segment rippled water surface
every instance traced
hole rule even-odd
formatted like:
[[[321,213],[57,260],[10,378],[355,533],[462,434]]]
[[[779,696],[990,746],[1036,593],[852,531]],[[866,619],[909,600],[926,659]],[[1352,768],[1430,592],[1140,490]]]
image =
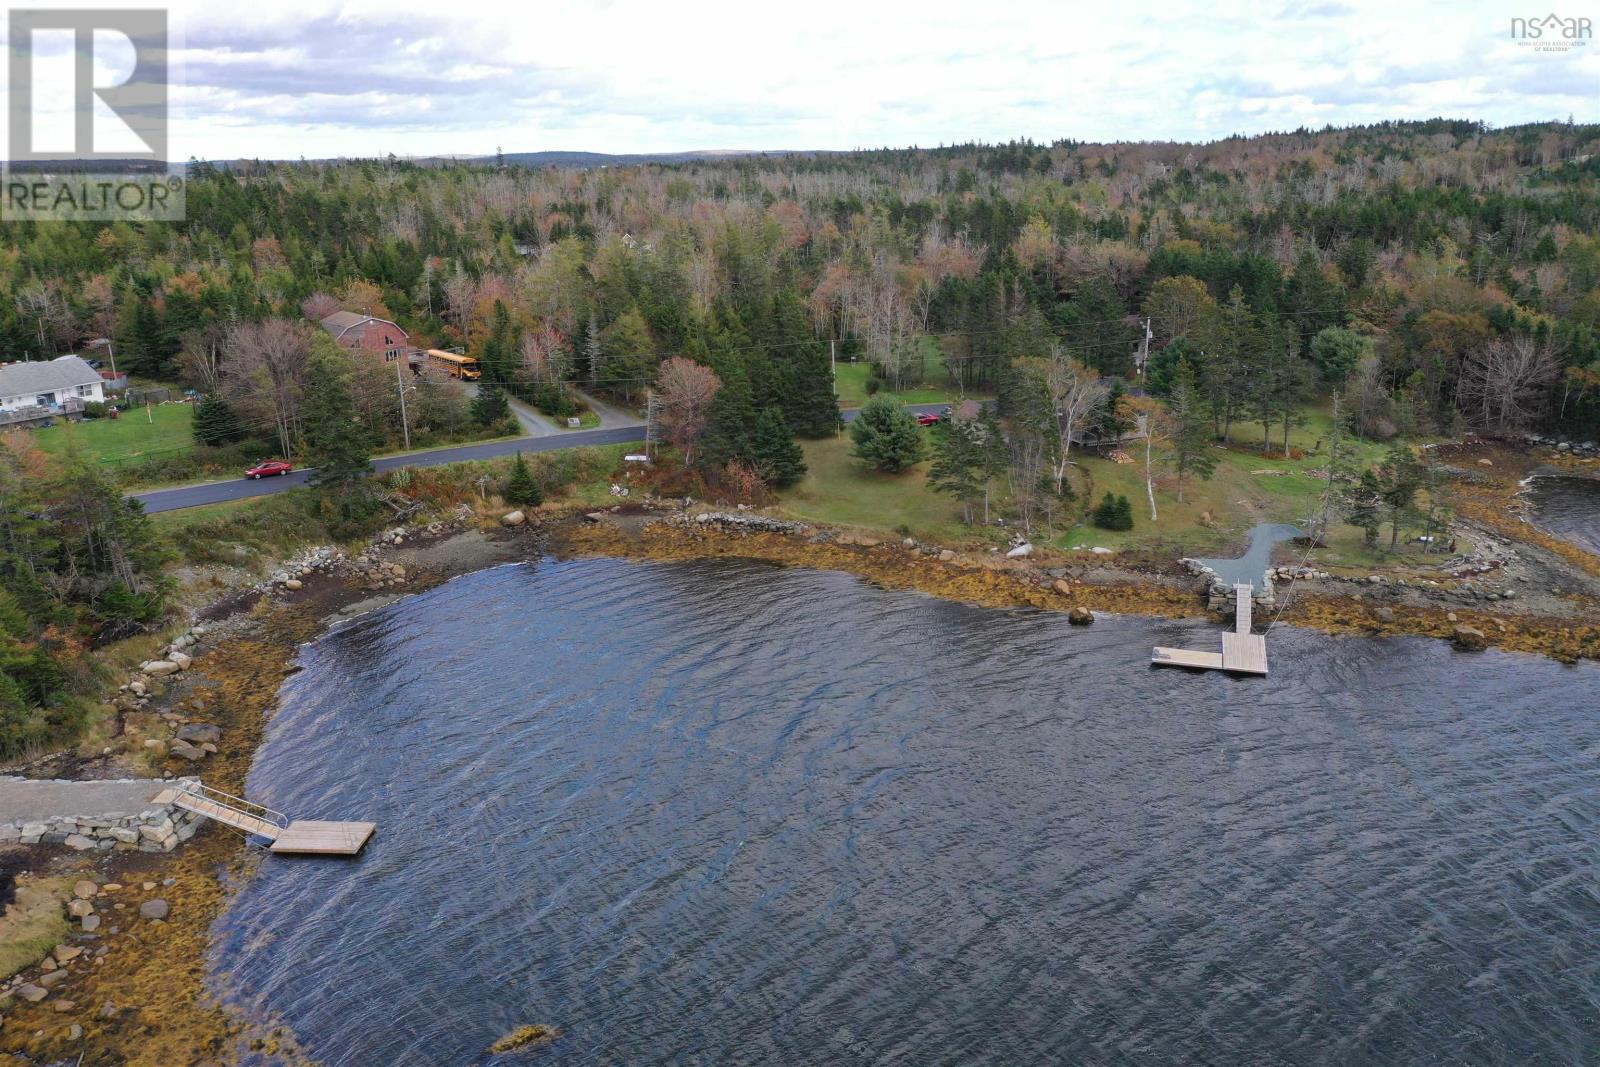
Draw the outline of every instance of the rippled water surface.
[[[1600,479],[1554,476],[1541,476],[1533,480],[1530,492],[1535,505],[1534,520],[1536,524],[1550,532],[1594,553],[1600,554]]]
[[[1457,654],[1442,642],[1331,637],[1280,627],[1271,635],[1272,678],[1252,681],[1147,668],[1150,646],[1214,641],[1212,625],[1122,618],[1074,630],[1060,616],[982,609],[871,588],[847,576],[726,561],[674,565],[592,560],[486,570],[357,621],[305,650],[249,781],[251,797],[303,817],[375,819],[380,832],[357,861],[267,859],[215,930],[221,992],[283,1019],[325,1064],[481,1063],[493,1039],[525,1021],[557,1025],[565,1036],[534,1063],[1582,1064],[1600,1049],[1600,669],[1501,653]]]

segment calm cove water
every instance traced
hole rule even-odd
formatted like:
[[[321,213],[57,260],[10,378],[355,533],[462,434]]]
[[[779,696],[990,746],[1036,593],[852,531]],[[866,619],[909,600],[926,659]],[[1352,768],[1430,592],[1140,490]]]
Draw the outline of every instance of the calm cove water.
[[[1231,559],[1203,558],[1196,561],[1210,567],[1224,584],[1248,583],[1257,589],[1263,588],[1265,572],[1270,565],[1274,545],[1303,536],[1303,532],[1295,525],[1278,523],[1261,523],[1250,529],[1247,548],[1243,555]]]
[[[1279,626],[1272,634],[1272,678],[1240,680],[1147,667],[1152,644],[1205,646],[1219,631],[1209,624],[1112,617],[1075,630],[1061,616],[982,609],[869,587],[848,576],[721,560],[679,565],[596,560],[498,568],[466,577],[350,624],[306,649],[248,783],[251,797],[302,817],[375,819],[380,831],[356,861],[266,859],[215,929],[218,991],[286,1021],[313,1055],[329,1065],[479,1064],[492,1040],[523,1022],[553,1023],[565,1033],[553,1049],[511,1061],[574,1064],[1581,1064],[1600,1057],[1600,668],[1502,653],[1456,654],[1442,641],[1335,638]]]
[[[1600,479],[1559,476],[1540,476],[1533,479],[1530,491],[1535,507],[1533,519],[1536,524],[1549,532],[1593,553],[1600,554]]]

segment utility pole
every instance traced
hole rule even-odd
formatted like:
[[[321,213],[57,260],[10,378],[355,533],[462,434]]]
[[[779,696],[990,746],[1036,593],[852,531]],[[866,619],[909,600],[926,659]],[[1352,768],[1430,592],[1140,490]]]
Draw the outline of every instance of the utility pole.
[[[654,390],[647,390],[646,401],[646,455],[653,459],[655,455],[654,447],[657,443],[657,418],[658,410],[657,395]]]
[[[829,338],[830,356],[830,374],[836,409],[838,400],[837,386],[836,339]],[[836,424],[835,434],[837,438],[841,428]]]
[[[404,447],[408,452],[411,447],[405,394],[406,390],[401,369],[402,364],[409,362],[408,357],[402,354],[395,361],[398,393],[403,432]]]
[[[1151,319],[1146,317],[1143,324],[1144,328],[1138,355],[1135,357],[1137,373],[1142,376],[1149,357],[1149,348],[1152,338]]]
[[[116,371],[114,345],[111,338],[101,337],[88,342],[89,347],[94,348],[105,347],[109,354],[111,372],[113,377],[116,377]]]

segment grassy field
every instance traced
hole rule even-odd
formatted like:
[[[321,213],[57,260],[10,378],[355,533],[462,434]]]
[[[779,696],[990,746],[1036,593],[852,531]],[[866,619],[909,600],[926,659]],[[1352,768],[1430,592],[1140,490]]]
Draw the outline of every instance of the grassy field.
[[[923,342],[930,347],[926,363],[927,381],[923,384],[896,392],[884,388],[879,395],[892,396],[907,404],[918,404],[947,402],[960,398],[961,392],[949,379],[948,373],[940,360],[936,342],[924,337]],[[849,408],[860,407],[868,399],[867,384],[870,375],[870,367],[866,362],[842,363],[837,364],[835,386],[841,407]]]
[[[89,461],[109,466],[139,461],[148,457],[180,454],[193,449],[192,405],[169,403],[131,410],[115,420],[105,418],[76,423],[58,421],[54,426],[33,431],[31,439],[41,450],[57,455],[66,455],[74,446]]]
[[[876,472],[851,456],[851,442],[847,433],[833,438],[803,442],[808,473],[801,482],[781,496],[782,510],[798,518],[814,522],[895,531],[933,540],[960,540],[982,536],[982,531],[968,528],[961,524],[960,506],[952,498],[932,492],[925,484],[926,462],[904,473],[893,475]]]
[[[1189,480],[1180,504],[1174,477],[1158,474],[1156,492],[1158,519],[1152,522],[1143,476],[1142,453],[1133,447],[1128,464],[1084,453],[1074,454],[1079,495],[1056,524],[1053,535],[1036,528],[1033,542],[1065,549],[1092,547],[1156,549],[1176,555],[1209,554],[1238,544],[1249,528],[1259,522],[1303,522],[1319,505],[1325,482],[1311,473],[1325,466],[1329,417],[1325,411],[1309,410],[1305,425],[1291,430],[1290,445],[1305,452],[1301,460],[1259,452],[1259,438],[1236,426],[1231,447],[1215,446],[1219,463],[1210,481]],[[804,443],[809,475],[780,499],[784,512],[810,521],[891,531],[936,541],[982,543],[1002,542],[1010,532],[1000,527],[964,526],[957,502],[926,487],[926,463],[900,475],[880,474],[852,457],[848,433],[834,438]],[[1365,548],[1359,530],[1338,526],[1321,560],[1330,565],[1365,566],[1394,558]],[[1134,530],[1117,532],[1096,528],[1078,518],[1105,493],[1127,496],[1133,506]],[[1358,465],[1371,466],[1382,458],[1386,445],[1358,441]],[[994,487],[998,498],[1007,492],[1003,480]]]

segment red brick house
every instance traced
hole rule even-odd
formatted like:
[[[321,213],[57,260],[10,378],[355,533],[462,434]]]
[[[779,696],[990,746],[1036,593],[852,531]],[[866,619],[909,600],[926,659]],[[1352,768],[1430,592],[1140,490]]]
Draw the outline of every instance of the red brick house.
[[[386,363],[401,358],[409,346],[408,334],[393,322],[354,312],[340,311],[322,320],[321,324],[337,342],[347,348],[381,354]]]

